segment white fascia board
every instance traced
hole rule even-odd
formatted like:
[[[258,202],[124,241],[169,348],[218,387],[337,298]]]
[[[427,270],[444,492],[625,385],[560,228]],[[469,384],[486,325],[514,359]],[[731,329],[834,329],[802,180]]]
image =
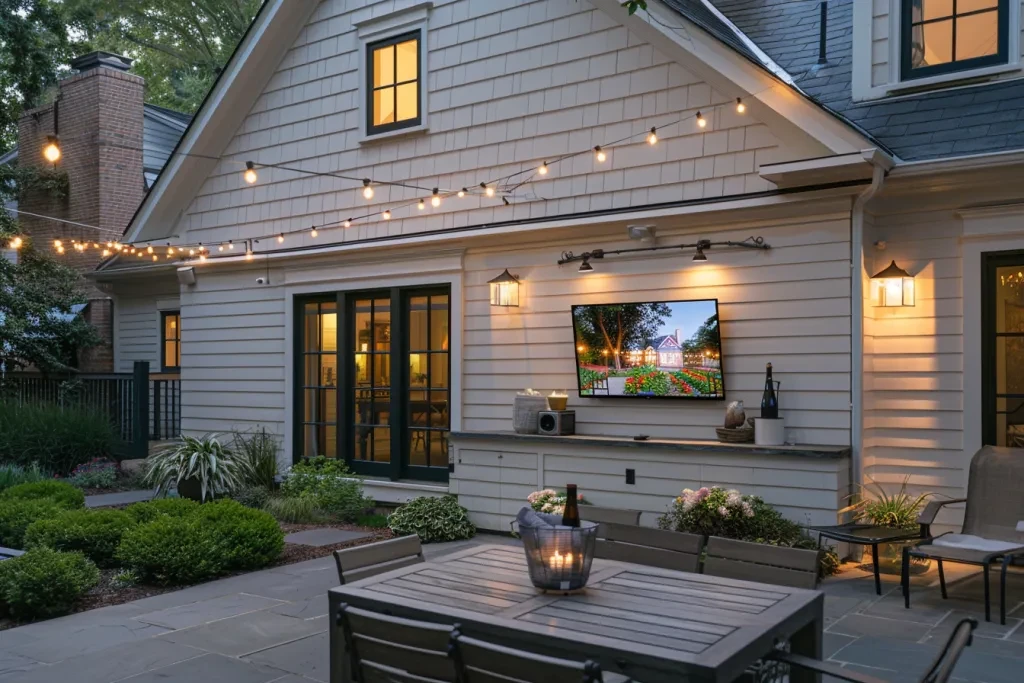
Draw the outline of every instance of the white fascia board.
[[[126,234],[125,241],[133,242],[163,239],[173,235],[182,214],[219,161],[186,156],[192,154],[214,157],[221,156],[287,52],[319,4],[318,0],[267,0],[271,3],[258,16],[259,24],[252,27],[244,43],[235,53],[224,74],[209,95],[155,184],[143,201]]]
[[[876,145],[854,128],[807,99],[804,95],[763,68],[758,66],[732,48],[656,0],[649,0],[647,12],[639,11],[630,17],[618,0],[590,0],[593,5],[710,85],[717,91],[732,97],[743,97],[751,116],[768,126],[793,155],[800,157],[857,152]],[[672,26],[682,26],[686,30],[676,30]]]

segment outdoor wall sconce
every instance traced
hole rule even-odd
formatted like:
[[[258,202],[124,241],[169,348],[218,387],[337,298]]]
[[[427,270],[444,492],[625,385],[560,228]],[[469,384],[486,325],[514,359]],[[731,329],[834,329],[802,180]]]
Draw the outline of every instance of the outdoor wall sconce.
[[[706,252],[715,247],[766,250],[771,248],[762,237],[755,237],[751,236],[742,241],[715,241],[704,239],[691,243],[610,250],[595,249],[579,254],[568,251],[562,253],[562,258],[556,262],[560,265],[580,261],[579,272],[586,274],[594,271],[591,261],[605,258],[608,255],[615,255],[642,252],[669,250],[682,251],[694,250],[692,261],[702,263],[709,261]],[[492,304],[494,297],[492,284]]]
[[[520,300],[520,283],[518,277],[509,273],[506,268],[503,273],[489,281],[490,293],[490,306],[511,307],[518,307]]]
[[[915,306],[915,286],[914,277],[898,266],[893,259],[888,267],[871,277],[871,283],[874,293],[875,305],[881,307]]]

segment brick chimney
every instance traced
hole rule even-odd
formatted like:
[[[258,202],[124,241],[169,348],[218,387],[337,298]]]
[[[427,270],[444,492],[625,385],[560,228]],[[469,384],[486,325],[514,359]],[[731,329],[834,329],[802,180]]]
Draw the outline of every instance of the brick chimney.
[[[50,166],[41,153],[49,135],[57,135],[63,155],[54,166],[67,172],[69,185],[68,197],[55,201],[37,192],[26,193],[19,201],[19,209],[101,228],[96,230],[23,216],[20,220],[23,229],[32,239],[37,249],[52,249],[53,239],[64,238],[100,244],[119,239],[145,194],[143,170],[143,79],[127,72],[132,60],[107,52],[93,52],[71,60],[73,75],[61,81],[58,95],[53,103],[25,112],[19,122],[18,164],[44,168]],[[90,282],[86,287],[89,301],[84,317],[99,330],[103,343],[80,354],[79,367],[83,372],[113,372],[113,300]],[[67,251],[60,258],[84,273],[92,271],[102,259],[100,250],[91,249],[79,254],[68,245]]]

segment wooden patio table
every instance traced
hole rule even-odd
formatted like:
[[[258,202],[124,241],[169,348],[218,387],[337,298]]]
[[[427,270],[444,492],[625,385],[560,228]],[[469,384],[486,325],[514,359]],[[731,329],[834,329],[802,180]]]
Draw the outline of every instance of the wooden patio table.
[[[595,559],[587,587],[576,594],[544,593],[530,583],[523,549],[512,546],[480,545],[431,561],[401,568],[329,590],[330,613],[331,683],[350,682],[342,635],[334,617],[342,603],[394,616],[458,625],[465,635],[537,653],[577,660],[598,660],[604,671],[620,673],[642,683],[681,683],[685,681],[732,682],[779,642],[788,641],[792,652],[821,659],[824,595],[819,591],[798,589]],[[820,682],[820,674],[793,669],[790,680],[794,683]]]

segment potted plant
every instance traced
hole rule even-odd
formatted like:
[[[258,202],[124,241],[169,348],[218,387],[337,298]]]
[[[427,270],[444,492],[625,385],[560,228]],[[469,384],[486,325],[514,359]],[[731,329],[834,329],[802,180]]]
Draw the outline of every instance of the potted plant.
[[[182,436],[180,441],[153,454],[147,459],[146,482],[156,487],[157,491],[164,494],[172,487],[176,486],[179,496],[203,502],[208,498],[235,490],[248,479],[248,459],[238,455],[218,440],[217,435],[213,434],[198,438]]]
[[[856,502],[841,510],[840,514],[851,512],[854,521],[881,527],[896,529],[913,530],[918,528],[918,519],[920,511],[932,494],[928,493],[913,495],[906,490],[909,480],[909,474],[903,481],[898,491],[890,494],[884,486],[869,476],[870,485],[861,485],[861,493]],[[893,542],[879,545],[879,572],[897,575],[901,573],[903,547],[911,542]],[[928,569],[931,561],[926,558],[911,558],[911,573],[925,573]]]

